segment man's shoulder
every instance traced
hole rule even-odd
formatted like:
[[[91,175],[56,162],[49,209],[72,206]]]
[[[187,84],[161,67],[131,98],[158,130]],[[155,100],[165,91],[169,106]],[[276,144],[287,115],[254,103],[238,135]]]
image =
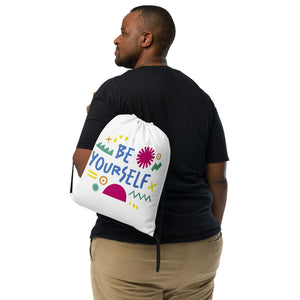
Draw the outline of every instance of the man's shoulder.
[[[131,69],[130,71],[126,71],[125,73],[108,78],[107,80],[102,83],[99,89],[104,90],[109,89],[113,87],[119,82],[126,79],[128,77],[128,73],[130,73]]]
[[[146,82],[150,75],[152,82],[160,81],[161,83],[166,77],[170,77],[167,81],[171,80],[178,89],[184,88],[192,90],[206,102],[212,102],[210,96],[199,86],[197,82],[182,71],[168,66],[165,66],[161,68],[152,68],[142,67],[135,69],[128,70],[121,74],[115,76],[108,79],[101,85],[99,89],[103,92],[113,91],[117,89],[118,90],[117,86],[120,85],[124,88],[128,86],[139,84],[141,82]]]
[[[130,69],[119,75],[117,75],[106,80],[102,85],[104,87],[111,86],[109,85],[114,85],[116,81],[122,81],[131,80],[145,76],[155,76],[159,75],[163,76],[169,74],[171,74],[176,77],[190,81],[196,84],[192,79],[183,72],[177,69],[167,66],[155,66],[151,67],[144,66],[146,67],[142,67],[135,69]]]
[[[116,85],[122,78],[124,74],[120,75],[118,75],[110,78],[103,82],[100,86],[97,92],[98,93],[100,93],[105,94],[110,93],[114,91],[116,87]]]

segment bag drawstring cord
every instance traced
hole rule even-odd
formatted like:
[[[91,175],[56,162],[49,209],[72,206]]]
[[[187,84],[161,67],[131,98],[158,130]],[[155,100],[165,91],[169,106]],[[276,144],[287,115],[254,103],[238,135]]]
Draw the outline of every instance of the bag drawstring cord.
[[[156,249],[157,250],[156,253],[157,251],[156,255],[157,253],[156,258],[156,272],[159,272],[160,268],[160,236],[157,234],[154,235],[156,242]]]

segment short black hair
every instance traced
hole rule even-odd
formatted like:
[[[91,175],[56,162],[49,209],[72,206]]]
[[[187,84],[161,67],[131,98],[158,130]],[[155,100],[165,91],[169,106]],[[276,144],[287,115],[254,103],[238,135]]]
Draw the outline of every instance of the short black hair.
[[[141,12],[140,16],[142,19],[142,25],[147,32],[148,30],[152,32],[154,36],[154,41],[158,43],[156,44],[161,55],[166,56],[170,47],[174,40],[176,32],[175,25],[173,20],[169,12],[165,9],[161,7],[157,6],[147,5],[142,5],[144,6],[139,6],[132,9],[131,12],[135,12],[136,11]]]

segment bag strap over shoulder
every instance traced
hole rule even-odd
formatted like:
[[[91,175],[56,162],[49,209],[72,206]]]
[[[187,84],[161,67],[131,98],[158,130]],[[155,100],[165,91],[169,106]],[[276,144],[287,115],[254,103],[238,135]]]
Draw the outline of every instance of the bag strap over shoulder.
[[[74,162],[72,162],[72,168],[71,177],[70,190],[70,194],[72,194],[73,190],[73,183],[74,169]]]
[[[133,110],[130,104],[129,103],[128,99],[124,90],[120,84],[115,78],[114,81],[118,87],[118,88],[121,93],[123,97],[125,102],[129,109],[131,114],[133,114]]]
[[[161,197],[159,204],[156,221],[156,228],[154,233],[154,237],[156,241],[157,251],[156,268],[156,272],[159,272],[160,268],[160,245],[162,232],[163,214],[164,210],[165,194],[165,187],[164,187],[162,192]]]
[[[160,201],[156,220],[156,228],[155,230],[154,237],[156,241],[157,251],[156,268],[156,272],[159,272],[160,266],[160,246],[162,231],[163,216],[163,212],[165,197],[165,188],[163,188],[163,189]],[[114,81],[119,89],[123,97],[125,102],[127,105],[131,113],[133,114],[133,110],[129,102],[125,92],[123,88],[120,84],[115,78]]]

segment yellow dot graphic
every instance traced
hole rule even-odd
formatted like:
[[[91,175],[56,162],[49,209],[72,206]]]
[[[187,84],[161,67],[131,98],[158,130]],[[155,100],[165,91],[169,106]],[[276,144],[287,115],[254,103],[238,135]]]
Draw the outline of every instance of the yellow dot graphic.
[[[120,135],[119,138],[122,139],[123,137],[123,135]]]
[[[133,209],[135,206],[135,204],[133,204]]]
[[[114,141],[115,144],[117,142],[117,138],[115,138]]]
[[[136,206],[136,209],[138,209],[138,206]]]
[[[125,140],[126,142],[128,139],[128,137],[126,137]]]
[[[129,202],[129,205],[131,205],[131,202]]]

